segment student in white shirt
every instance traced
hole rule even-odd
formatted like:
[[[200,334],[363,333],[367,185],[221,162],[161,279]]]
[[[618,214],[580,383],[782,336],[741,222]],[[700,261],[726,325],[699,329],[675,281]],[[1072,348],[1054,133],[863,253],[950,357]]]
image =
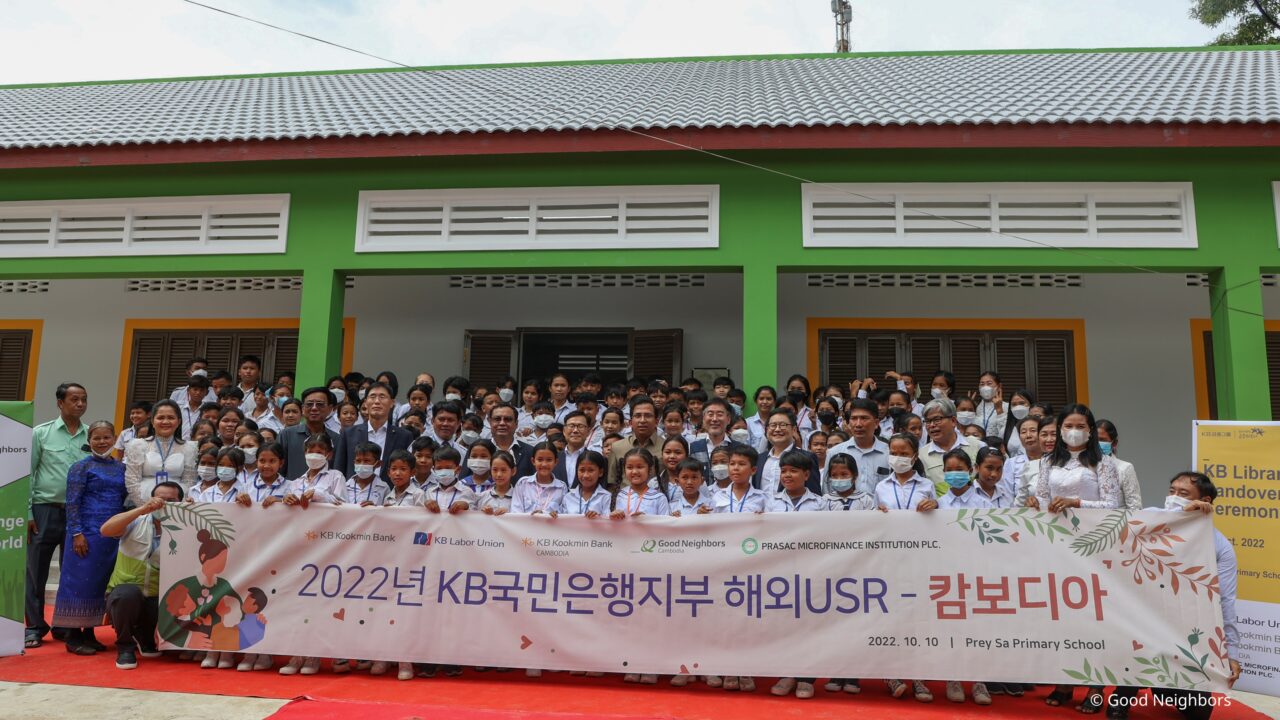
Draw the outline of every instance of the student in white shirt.
[[[582,515],[588,518],[596,518],[609,514],[612,499],[609,492],[600,485],[601,480],[607,473],[607,461],[603,455],[595,451],[584,451],[576,464],[573,485],[562,499],[557,509],[549,513],[554,517],[558,515]]]
[[[116,441],[114,448],[122,459],[125,445],[130,441],[138,437],[138,433],[143,430],[149,421],[152,405],[149,401],[136,401],[130,404],[128,411],[128,418],[130,425],[122,431]]]
[[[998,373],[988,370],[980,376],[978,389],[980,400],[976,407],[976,423],[983,428],[985,436],[1003,437],[1008,415],[1008,406],[1003,400],[1002,387]]]
[[[727,464],[729,485],[715,497],[714,513],[764,513],[769,497],[766,492],[752,486],[752,479],[759,461],[759,454],[750,446],[739,443],[728,448],[729,459]]]
[[[509,452],[497,451],[491,461],[490,470],[492,486],[479,494],[476,503],[476,509],[490,515],[501,515],[510,511],[512,498],[512,481],[518,464]]]
[[[703,507],[708,512],[713,510],[711,494],[705,488],[705,471],[702,463],[692,458],[685,458],[678,463],[675,470],[676,482],[672,485],[678,490],[670,500],[670,515],[677,517],[685,517],[703,513]],[[685,685],[692,676],[686,675],[677,675],[672,677],[672,685],[680,686]]]
[[[217,503],[233,503],[243,490],[239,481],[244,465],[244,454],[240,449],[233,447],[225,447],[218,451],[215,472],[215,482],[210,486],[201,488],[198,492],[192,492],[188,497],[188,502]],[[233,652],[208,651],[200,665],[203,669],[230,669],[236,665]]]
[[[1007,508],[1014,507],[1014,496],[1011,486],[1003,481],[1004,469],[1008,460],[998,448],[986,447],[979,450],[975,466],[975,492],[995,508]]]
[[[605,437],[616,434],[622,437],[626,424],[625,416],[622,410],[610,407],[606,407],[600,414],[600,418],[588,444],[587,448],[603,453],[607,458],[608,454],[603,447]]]
[[[828,511],[829,507],[827,502],[806,487],[806,482],[809,478],[809,473],[815,468],[812,456],[805,451],[794,448],[783,453],[778,462],[781,488],[770,500],[766,507],[766,512]]]
[[[354,475],[346,481],[344,502],[361,507],[383,507],[389,487],[376,476],[381,464],[381,449],[374,443],[367,441],[356,446],[353,466]]]
[[[633,448],[623,456],[622,471],[625,487],[615,496],[613,512],[609,516],[615,520],[643,514],[664,516],[670,514],[669,503],[664,493],[650,486],[650,480],[656,476],[656,461],[651,453],[645,448]],[[639,681],[646,683],[656,682],[656,676],[643,675]],[[638,680],[627,680],[634,683]],[[644,679],[650,677],[654,680]]]
[[[893,436],[889,443],[889,464],[893,474],[875,487],[875,494],[879,505],[884,509],[927,512],[938,507],[934,486],[923,474],[923,466],[919,458],[918,442],[914,436],[905,433]]]
[[[551,442],[542,442],[531,449],[532,461],[536,474],[520,478],[513,493],[511,512],[535,514],[548,512],[558,507],[568,489],[564,480],[554,476],[554,469],[558,455],[556,447]]]
[[[254,481],[243,486],[241,495],[237,497],[237,502],[244,506],[260,505],[264,508],[283,500],[289,482],[280,474],[286,454],[282,445],[273,442],[265,444],[257,450],[257,474]]]
[[[973,481],[973,462],[963,450],[957,449],[946,453],[944,460],[944,480],[949,490],[938,499],[939,507],[945,509],[984,509],[992,507],[990,500],[979,493]],[[954,689],[949,681],[948,686],[948,698],[952,699]],[[963,702],[963,695],[961,694],[956,702]],[[992,450],[990,448],[984,448],[979,452]]]
[[[199,501],[203,502],[202,498],[207,490],[215,485],[217,480],[218,448],[211,446],[200,453],[197,459],[196,470],[196,480],[186,493],[186,502],[190,503]]]
[[[762,450],[767,444],[765,427],[769,416],[774,409],[777,399],[777,390],[771,386],[765,385],[757,388],[753,398],[757,412],[751,416],[747,418],[747,426],[751,435],[750,444],[758,450]]]
[[[433,459],[432,482],[424,492],[426,510],[435,513],[446,512],[453,514],[471,509],[477,499],[475,493],[466,484],[458,482],[458,467],[461,461],[461,454],[453,447],[447,446],[435,451]]]
[[[308,437],[304,443],[304,459],[308,470],[290,483],[286,491],[284,502],[287,506],[301,506],[305,511],[311,502],[342,504],[345,491],[346,478],[340,472],[329,467],[333,454],[332,442],[327,434],[318,433]],[[315,670],[302,674],[314,674],[318,669],[318,659]]]
[[[858,464],[852,456],[846,453],[840,453],[830,458],[827,483],[831,489],[825,498],[831,511],[876,510],[879,506],[874,496],[857,489]],[[857,686],[857,680],[843,680],[841,686],[834,689],[826,688],[834,692],[843,689],[843,684],[852,683]]]
[[[237,445],[244,455],[244,464],[239,480],[241,485],[245,487],[256,481],[258,476],[257,461],[257,455],[264,442],[263,437],[257,432],[250,431],[240,435],[237,441]]]
[[[413,482],[414,473],[417,466],[414,456],[407,451],[399,450],[393,452],[388,459],[388,474],[392,487],[384,499],[383,508],[425,507],[426,493]]]
[[[483,439],[476,442],[469,447],[464,463],[465,470],[461,472],[460,481],[466,485],[478,498],[480,494],[494,486],[491,473],[492,461],[497,451],[491,440]]]
[[[532,435],[534,428],[533,418],[534,406],[546,399],[546,393],[541,381],[536,379],[528,379],[522,384],[520,393],[521,399],[521,404],[518,409],[516,435],[522,439]]]
[[[714,501],[717,495],[727,491],[731,486],[729,475],[729,462],[730,458],[728,446],[720,446],[711,451],[708,471],[706,475],[708,482],[703,492],[713,500],[709,512],[714,512],[716,505]]]
[[[439,447],[433,438],[425,435],[414,440],[409,447],[415,462],[412,467],[411,482],[414,487],[423,491],[431,484],[434,454]]]

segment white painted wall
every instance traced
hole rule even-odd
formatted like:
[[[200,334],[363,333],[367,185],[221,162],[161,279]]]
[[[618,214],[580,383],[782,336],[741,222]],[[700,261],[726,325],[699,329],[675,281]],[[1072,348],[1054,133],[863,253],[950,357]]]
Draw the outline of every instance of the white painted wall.
[[[87,417],[94,419],[114,418],[125,320],[157,318],[286,318],[298,316],[300,297],[299,291],[155,292],[128,292],[126,280],[53,280],[47,293],[20,293],[0,295],[0,319],[40,319],[44,321],[35,397],[36,422],[43,422],[56,417],[55,389],[63,380],[83,383],[89,394]]]
[[[1085,275],[1083,288],[1037,289],[930,289],[808,288],[802,273],[780,278],[779,369],[806,367],[805,319],[811,317],[998,318],[1082,318],[1085,322],[1090,405],[1097,417],[1115,421],[1121,436],[1119,455],[1136,464],[1146,502],[1153,504],[1163,495],[1167,479],[1190,464],[1191,421],[1196,417],[1189,320],[1209,317],[1208,290],[1188,287],[1183,275]],[[1280,291],[1267,288],[1269,308],[1280,310]],[[934,369],[914,368],[925,373]]]
[[[480,289],[449,289],[449,276],[361,277],[346,295],[345,315],[356,317],[356,343],[354,365],[363,372],[395,371],[404,388],[419,371],[431,372],[440,383],[446,376],[463,373],[463,338],[465,330],[510,330],[522,327],[631,327],[637,329],[683,328],[684,373],[690,374],[694,367],[729,367],[734,377],[741,377],[742,282],[738,274],[707,274],[704,288]]]

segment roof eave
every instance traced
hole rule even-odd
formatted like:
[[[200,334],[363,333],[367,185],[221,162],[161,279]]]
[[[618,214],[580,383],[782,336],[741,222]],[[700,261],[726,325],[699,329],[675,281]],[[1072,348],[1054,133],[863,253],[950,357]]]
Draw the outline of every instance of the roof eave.
[[[1280,147],[1280,122],[1266,123],[1071,123],[702,128],[627,130],[597,130],[360,136],[267,140],[252,140],[0,149],[0,169],[146,165],[294,160],[647,151],[702,149],[718,151],[743,150],[966,148],[1099,148]]]

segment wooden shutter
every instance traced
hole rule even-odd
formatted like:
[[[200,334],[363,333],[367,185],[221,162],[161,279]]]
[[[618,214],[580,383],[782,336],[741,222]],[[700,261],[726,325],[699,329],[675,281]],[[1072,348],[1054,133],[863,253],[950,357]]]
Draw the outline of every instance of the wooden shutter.
[[[632,330],[630,354],[632,365],[631,375],[647,380],[655,376],[665,378],[674,384],[682,380],[682,329],[665,329],[663,330]]]
[[[260,370],[260,381],[273,381],[272,370],[268,363],[270,339],[269,333],[236,333],[236,349],[230,365],[229,371],[233,378],[233,383],[239,383],[238,366],[238,359],[245,355],[254,355],[261,361]]]
[[[1006,401],[1017,389],[1028,387],[1027,356],[1027,348],[1028,340],[1024,337],[996,337],[992,343],[994,354],[994,367],[985,369],[994,369],[1000,376]]]
[[[867,348],[866,377],[879,381],[883,379],[886,372],[896,370],[899,366],[897,353],[898,343],[897,336],[876,336],[867,338]]]
[[[857,378],[858,370],[858,337],[846,334],[830,334],[825,336],[825,363],[823,383],[829,385],[835,384],[844,387]]]
[[[464,364],[466,375],[473,383],[480,384],[494,383],[501,378],[512,373],[512,369],[515,346],[515,333],[510,331],[489,331],[467,330],[464,336]]]
[[[0,400],[19,401],[26,399],[26,384],[32,339],[32,332],[28,330],[0,331]]]
[[[1272,415],[1272,420],[1280,420],[1280,332],[1266,332],[1266,352],[1268,364],[1268,373]]]
[[[234,367],[235,361],[235,334],[228,332],[217,332],[205,334],[203,356],[208,360],[210,373],[220,370],[230,372],[234,382],[236,378],[238,368]]]
[[[178,387],[185,384],[187,380],[186,371],[187,364],[194,357],[200,356],[199,349],[199,334],[194,332],[175,332],[167,333],[168,337],[166,343],[166,359],[159,388],[161,393],[153,398],[142,398],[153,401],[162,399]]]
[[[950,371],[954,374],[956,386],[952,398],[957,399],[965,397],[971,392],[976,392],[979,375],[984,370],[982,358],[982,338],[974,336],[952,336],[950,340]]]
[[[163,374],[168,362],[167,352],[168,334],[163,332],[135,334],[132,353],[133,359],[128,400],[153,402],[167,397],[170,391],[163,385],[164,379]]]
[[[270,378],[266,380],[264,372],[264,381],[270,383],[284,373],[296,374],[298,347],[298,338],[296,334],[282,333],[277,333],[274,338],[274,351],[272,360]]]
[[[1065,338],[1039,337],[1033,340],[1033,349],[1035,357],[1035,390],[1038,401],[1049,403],[1057,410],[1075,400],[1074,379],[1071,370],[1071,350],[1069,342]]]
[[[916,382],[927,390],[931,381],[931,374],[937,371],[943,367],[942,354],[942,339],[938,337],[911,337],[909,341],[910,355],[909,369],[913,372]]]

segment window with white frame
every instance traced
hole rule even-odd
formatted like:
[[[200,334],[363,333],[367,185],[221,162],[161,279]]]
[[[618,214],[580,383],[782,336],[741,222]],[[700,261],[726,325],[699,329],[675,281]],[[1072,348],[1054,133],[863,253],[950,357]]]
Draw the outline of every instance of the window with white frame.
[[[1030,183],[955,183],[807,184],[803,185],[804,247],[838,247],[1193,248],[1197,247],[1192,187],[1190,183]]]
[[[23,202],[0,202],[0,257],[67,257],[248,254],[286,252],[289,195],[249,195],[129,198]]]
[[[609,186],[601,187],[573,187],[367,191],[360,193],[355,248],[357,252],[580,249],[717,248],[718,244],[718,186]]]

